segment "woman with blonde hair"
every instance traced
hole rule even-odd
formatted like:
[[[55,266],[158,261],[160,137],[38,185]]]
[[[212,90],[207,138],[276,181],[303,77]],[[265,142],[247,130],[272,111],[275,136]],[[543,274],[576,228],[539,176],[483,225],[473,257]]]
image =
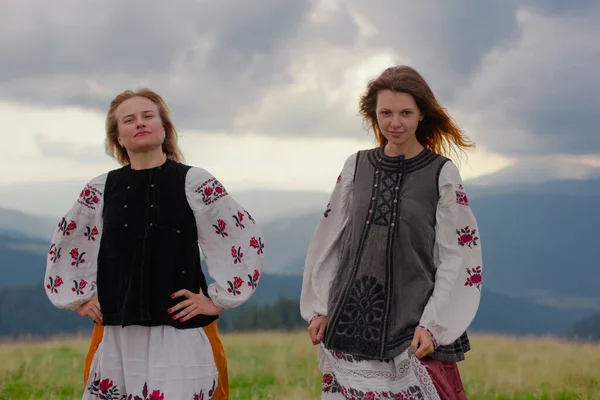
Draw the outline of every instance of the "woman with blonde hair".
[[[375,148],[356,152],[348,157],[331,195],[327,209],[317,227],[307,254],[300,305],[302,317],[309,323],[309,334],[314,345],[319,344],[319,365],[323,374],[322,399],[466,399],[456,363],[463,360],[470,346],[466,331],[476,314],[480,301],[482,259],[478,229],[457,167],[447,156],[472,146],[436,99],[428,84],[412,67],[399,66],[389,68],[369,83],[360,101],[361,114],[374,132],[378,144]]]
[[[148,89],[122,92],[111,101],[106,121],[106,151],[123,166],[92,179],[83,189],[78,199],[59,224],[53,236],[47,262],[46,293],[56,307],[76,310],[81,316],[89,316],[96,324],[86,363],[86,383],[83,399],[140,399],[147,400],[228,398],[226,357],[218,336],[216,321],[221,311],[241,305],[255,292],[262,269],[264,243],[259,227],[248,211],[238,204],[214,176],[204,169],[183,164],[168,106],[159,95]],[[200,247],[214,284],[208,285],[201,268]]]

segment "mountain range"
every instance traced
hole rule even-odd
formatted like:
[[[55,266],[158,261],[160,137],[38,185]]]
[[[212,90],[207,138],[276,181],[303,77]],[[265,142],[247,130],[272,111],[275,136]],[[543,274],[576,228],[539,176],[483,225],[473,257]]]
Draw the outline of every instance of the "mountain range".
[[[568,180],[484,187],[466,185],[471,205],[478,221],[484,261],[484,286],[481,309],[471,328],[482,331],[518,334],[562,334],[578,327],[587,329],[585,337],[592,337],[597,321],[596,313],[600,312],[600,269],[598,265],[600,249],[597,245],[596,227],[600,225],[600,214],[595,210],[600,198],[600,179]],[[35,215],[0,208],[0,335],[15,333],[15,326],[19,326],[19,334],[23,334],[23,327],[44,323],[50,333],[62,326],[71,329],[83,327],[73,313],[53,309],[45,297],[42,282],[49,239],[59,219],[55,216]],[[266,256],[265,273],[260,288],[252,301],[257,304],[271,304],[280,298],[299,298],[305,253],[315,228],[328,201],[328,193],[318,192],[246,191],[235,195],[263,223]],[[32,300],[19,302],[21,310],[26,304],[43,313],[38,322],[19,323],[11,307],[15,299],[23,296]],[[65,324],[50,322],[57,319]]]

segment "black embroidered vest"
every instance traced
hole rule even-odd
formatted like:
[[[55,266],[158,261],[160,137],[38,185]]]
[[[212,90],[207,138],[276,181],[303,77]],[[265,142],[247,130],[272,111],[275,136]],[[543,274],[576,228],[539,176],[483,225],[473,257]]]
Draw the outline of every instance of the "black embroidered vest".
[[[403,156],[391,158],[383,155],[383,147],[358,152],[357,157],[349,220],[342,234],[340,266],[330,289],[328,311],[329,317],[324,346],[331,350],[349,353],[358,358],[383,360],[393,358],[408,348],[427,302],[433,291],[436,268],[434,257],[436,214],[439,196],[438,180],[441,169],[448,159],[426,149],[415,157],[405,160]],[[463,359],[470,346],[466,333],[452,345],[439,347],[430,357],[438,360],[455,362]]]
[[[143,170],[133,170],[128,166],[109,172],[105,185],[103,215],[103,231],[99,250],[97,280],[98,294],[104,325],[135,325],[150,326],[169,325],[182,329],[206,326],[218,317],[199,315],[184,323],[172,319],[168,309],[187,298],[170,299],[171,294],[181,289],[187,289],[195,293],[203,292],[207,296],[207,283],[201,268],[196,222],[186,197],[185,186],[186,175],[190,167],[168,159],[162,166]]]

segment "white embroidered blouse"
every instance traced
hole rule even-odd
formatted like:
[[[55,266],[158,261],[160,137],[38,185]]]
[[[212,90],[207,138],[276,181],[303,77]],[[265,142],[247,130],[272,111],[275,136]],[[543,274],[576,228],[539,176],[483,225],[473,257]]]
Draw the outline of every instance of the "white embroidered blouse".
[[[195,217],[199,244],[205,259],[209,274],[215,282],[208,286],[209,296],[215,305],[225,309],[237,307],[249,299],[256,290],[262,272],[265,246],[259,226],[247,210],[241,207],[212,174],[201,168],[191,168],[186,175],[186,197]],[[97,259],[103,223],[102,215],[104,186],[108,174],[103,174],[90,181],[82,191],[77,201],[62,219],[53,235],[47,261],[45,280],[46,293],[51,302],[58,308],[75,309],[96,295],[96,284]]]

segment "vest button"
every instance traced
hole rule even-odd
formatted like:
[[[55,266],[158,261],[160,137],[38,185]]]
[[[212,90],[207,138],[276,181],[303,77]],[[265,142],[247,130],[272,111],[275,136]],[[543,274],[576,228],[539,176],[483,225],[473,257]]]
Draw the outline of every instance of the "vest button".
[[[124,205],[124,208],[127,208],[128,206],[129,205]]]
[[[124,224],[124,227],[128,227],[128,224]]]

